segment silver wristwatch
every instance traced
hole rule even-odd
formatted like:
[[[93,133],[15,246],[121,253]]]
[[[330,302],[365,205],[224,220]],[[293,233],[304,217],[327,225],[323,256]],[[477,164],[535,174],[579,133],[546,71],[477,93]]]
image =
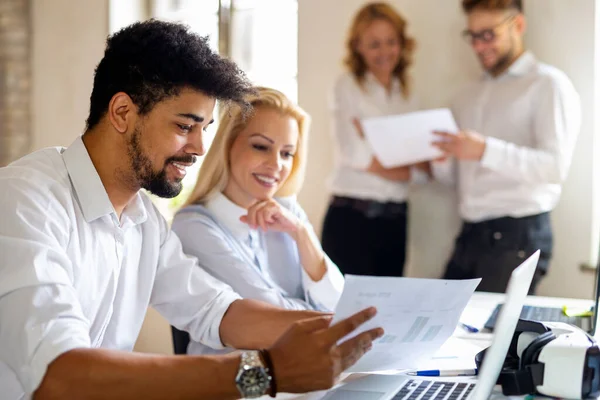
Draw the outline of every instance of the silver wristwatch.
[[[271,386],[272,377],[268,369],[266,368],[261,359],[258,351],[243,351],[241,354],[241,359],[235,381],[238,390],[242,398],[257,398],[266,394]]]

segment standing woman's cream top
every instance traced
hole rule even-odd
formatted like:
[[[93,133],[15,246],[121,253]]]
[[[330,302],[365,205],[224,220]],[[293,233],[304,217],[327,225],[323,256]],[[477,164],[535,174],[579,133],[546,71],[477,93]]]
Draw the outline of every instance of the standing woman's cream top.
[[[383,202],[406,202],[408,193],[409,182],[394,182],[366,172],[372,160],[373,152],[367,140],[361,137],[352,122],[353,118],[361,119],[366,118],[406,113],[418,110],[417,100],[413,97],[405,98],[400,89],[400,81],[394,77],[390,94],[371,73],[367,73],[362,88],[351,73],[346,73],[339,78],[334,86],[333,111],[333,130],[336,149],[334,173],[330,183],[331,193],[334,195]]]

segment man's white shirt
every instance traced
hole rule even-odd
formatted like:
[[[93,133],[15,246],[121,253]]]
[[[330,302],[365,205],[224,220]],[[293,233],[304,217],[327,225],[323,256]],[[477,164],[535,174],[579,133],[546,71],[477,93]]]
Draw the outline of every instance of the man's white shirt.
[[[39,385],[49,364],[60,355],[74,348],[103,348],[131,351],[138,335],[148,306],[154,307],[174,326],[189,331],[193,339],[215,348],[223,348],[218,331],[221,319],[231,303],[240,297],[230,288],[198,267],[196,260],[183,254],[179,240],[145,194],[139,192],[118,218],[81,138],[77,138],[69,148],[48,148],[31,154],[0,170],[0,208],[2,215],[0,226],[0,386],[3,398],[29,398]]]
[[[513,217],[522,217],[550,211],[556,206],[560,197],[562,183],[567,176],[581,123],[581,111],[579,97],[568,77],[561,71],[551,66],[538,62],[531,53],[525,52],[505,73],[495,78],[487,74],[480,80],[471,84],[463,90],[453,103],[452,109],[460,129],[478,132],[486,137],[486,149],[481,161],[450,161],[442,163],[434,163],[434,175],[437,179],[458,185],[461,217],[466,221],[475,222],[508,216]]]

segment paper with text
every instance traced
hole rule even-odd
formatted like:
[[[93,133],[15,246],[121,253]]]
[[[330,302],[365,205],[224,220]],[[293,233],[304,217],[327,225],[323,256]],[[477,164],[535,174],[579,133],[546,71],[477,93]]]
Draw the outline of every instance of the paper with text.
[[[399,369],[415,368],[425,360],[430,359],[453,333],[463,311],[481,279],[463,280],[449,280],[362,276],[346,275],[344,290],[335,312],[333,323],[348,317],[357,312],[370,306],[375,306],[378,311],[377,315],[350,336],[354,336],[359,333],[372,328],[381,327],[385,330],[385,335],[373,343],[373,348],[362,357],[348,372],[372,372]]]
[[[443,108],[415,112],[404,114],[362,119],[361,124],[365,135],[381,165],[387,168],[402,166],[435,159],[440,157],[444,154],[431,144],[439,138],[434,135],[432,131],[445,131],[451,133],[458,133],[458,127],[449,109]]]

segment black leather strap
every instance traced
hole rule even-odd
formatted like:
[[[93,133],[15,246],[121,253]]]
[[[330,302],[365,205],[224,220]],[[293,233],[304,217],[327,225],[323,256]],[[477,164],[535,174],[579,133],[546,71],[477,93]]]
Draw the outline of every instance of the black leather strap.
[[[275,398],[277,394],[277,389],[276,378],[274,368],[270,354],[268,350],[264,349],[259,351],[261,352],[260,353],[266,365],[265,365],[267,369],[271,376],[271,386],[270,397]]]

